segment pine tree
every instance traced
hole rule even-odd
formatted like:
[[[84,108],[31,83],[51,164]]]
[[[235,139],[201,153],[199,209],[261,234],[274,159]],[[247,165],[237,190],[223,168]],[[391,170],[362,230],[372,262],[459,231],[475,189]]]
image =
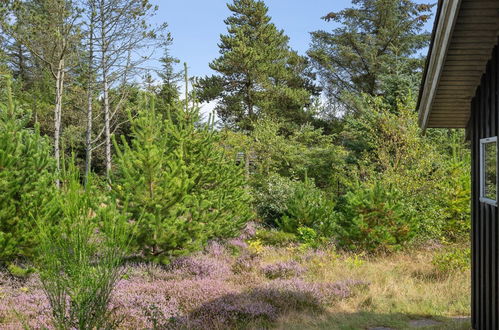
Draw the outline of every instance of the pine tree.
[[[398,97],[417,90],[424,60],[418,53],[427,46],[429,41],[429,33],[423,32],[424,24],[429,18],[432,5],[415,3],[409,0],[353,0],[353,8],[347,8],[339,12],[331,12],[322,19],[341,25],[331,32],[321,31],[312,32],[312,45],[308,53],[314,66],[318,71],[332,103],[340,103],[343,110],[355,111],[355,105],[351,98],[363,93],[373,96],[384,96],[394,108]]]
[[[81,37],[78,30],[80,12],[74,0],[39,0],[19,1],[12,1],[8,14],[14,19],[3,22],[2,28],[9,36],[25,47],[36,60],[51,75],[55,89],[53,126],[54,146],[54,155],[58,171],[60,168],[60,164],[62,125],[63,101],[65,91],[67,75],[77,58],[75,50]]]
[[[271,22],[267,8],[263,1],[251,0],[235,0],[227,6],[233,14],[224,21],[228,27],[228,34],[220,36],[220,57],[216,59],[210,64],[211,68],[220,74],[199,80],[199,95],[203,101],[219,100],[216,109],[218,115],[225,123],[243,129],[251,128],[251,122],[264,115],[269,115],[289,121],[302,122],[308,118],[304,108],[310,104],[312,94],[317,93],[317,89],[312,83],[313,77],[308,69],[307,60],[291,49],[288,44],[289,38]]]
[[[234,235],[247,220],[250,213],[242,169],[226,157],[218,142],[218,134],[209,125],[199,124],[198,107],[190,105],[182,108],[181,103],[177,101],[169,112],[158,111],[155,107],[154,100],[149,100],[148,106],[138,111],[138,116],[132,120],[132,134],[130,143],[123,137],[121,146],[116,145],[117,153],[117,168],[112,187],[117,199],[126,202],[135,220],[139,221],[136,246],[146,258],[166,262],[170,256],[181,254],[200,248],[209,239]],[[171,119],[170,112],[178,114],[175,122]]]
[[[171,55],[168,47],[172,44],[172,39],[170,34],[168,34],[165,41],[164,45],[164,53],[160,60],[162,66],[162,70],[157,74],[162,80],[160,89],[157,95],[158,97],[158,109],[162,109],[166,110],[166,106],[172,106],[179,97],[179,83],[182,78],[182,72],[176,71],[175,65],[179,63],[179,60]]]
[[[50,145],[47,140],[40,136],[38,129],[33,130],[25,128],[31,117],[15,106],[10,93],[10,80],[8,86],[7,104],[0,105],[0,263],[7,262],[15,258],[31,256],[35,243],[36,229],[35,220],[49,213],[47,205],[53,195],[55,187],[54,183],[55,178],[52,174],[55,165],[50,156]]]

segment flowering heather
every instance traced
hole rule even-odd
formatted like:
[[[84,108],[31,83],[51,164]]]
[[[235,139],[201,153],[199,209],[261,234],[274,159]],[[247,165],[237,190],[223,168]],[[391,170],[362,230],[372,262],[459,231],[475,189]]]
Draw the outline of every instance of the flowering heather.
[[[205,278],[218,278],[220,279],[225,278],[231,275],[231,271],[229,263],[224,260],[204,255],[196,255],[194,256],[181,257],[174,260],[169,266],[169,270],[175,275],[182,278],[188,277]]]
[[[206,254],[216,257],[222,257],[226,255],[228,253],[227,252],[224,246],[218,242],[216,241],[210,241],[205,249]]]
[[[305,269],[301,265],[295,261],[290,261],[286,262],[279,262],[267,265],[262,268],[262,271],[265,276],[270,279],[287,278],[295,277],[300,275],[304,273]]]
[[[247,223],[240,236],[239,237],[240,239],[245,240],[252,238],[255,236],[259,225],[255,222],[251,222],[253,221]]]
[[[271,303],[261,299],[252,292],[247,293],[235,294],[230,294],[208,302],[192,312],[188,318],[189,328],[218,328],[222,325],[229,327],[235,324],[255,320],[262,319],[271,321],[276,319],[278,315],[277,310]]]
[[[319,311],[338,300],[350,297],[355,287],[366,284],[359,281],[348,281],[332,283],[320,282],[309,282],[297,277],[306,270],[298,262],[292,261],[271,263],[261,268],[260,264],[265,260],[265,256],[246,253],[234,258],[224,251],[223,246],[212,242],[204,253],[178,258],[167,267],[149,263],[145,264],[130,265],[118,282],[111,296],[110,309],[113,320],[119,329],[137,328],[182,329],[210,329],[245,328],[249,324],[266,327],[282,315],[295,311],[303,311],[309,309]],[[29,280],[24,282],[13,280],[10,276],[0,273],[0,329],[18,329],[26,325],[33,329],[52,328],[50,308],[37,276],[30,276]],[[281,251],[268,250],[274,256],[280,256]]]
[[[166,281],[162,280],[149,282],[138,278],[130,280],[123,280],[119,282],[112,298],[112,307],[115,312],[117,320],[120,321],[120,327],[129,328],[135,327],[144,328],[150,328],[153,324],[151,313],[160,317],[162,321],[168,320],[174,318],[180,319],[184,311],[188,311],[196,308],[207,301],[216,299],[225,295],[235,292],[234,288],[228,283],[223,281],[206,279],[184,280],[174,280]]]
[[[355,286],[364,285],[368,285],[364,282],[360,281],[328,282],[309,282],[299,279],[293,279],[289,280],[277,280],[269,282],[262,286],[263,292],[269,296],[267,298],[275,304],[282,304],[284,307],[290,304],[301,305],[314,305],[318,306],[324,304],[329,304],[338,300],[347,298],[352,295],[352,290]]]
[[[205,328],[218,328],[222,325],[229,328],[251,321],[275,321],[279,316],[291,311],[298,311],[308,309],[322,310],[325,304],[351,296],[351,285],[357,285],[357,282],[331,283],[311,283],[296,279],[294,280],[276,280],[237,294],[230,294],[214,300],[209,301],[189,314],[188,319],[188,328],[200,329]]]
[[[227,242],[228,246],[229,246],[241,249],[242,250],[246,250],[248,247],[248,245],[243,239],[239,238],[236,238],[232,239]]]
[[[49,303],[37,277],[33,277],[28,282],[22,283],[13,280],[1,281],[0,294],[0,328],[5,329],[19,329],[25,327],[32,329],[48,329],[52,328],[50,309]],[[6,280],[6,276],[2,276],[2,280]]]
[[[237,257],[233,265],[232,266],[232,271],[237,274],[245,273],[250,272],[257,268],[260,264],[260,260],[258,256],[254,254],[245,253],[238,257]]]

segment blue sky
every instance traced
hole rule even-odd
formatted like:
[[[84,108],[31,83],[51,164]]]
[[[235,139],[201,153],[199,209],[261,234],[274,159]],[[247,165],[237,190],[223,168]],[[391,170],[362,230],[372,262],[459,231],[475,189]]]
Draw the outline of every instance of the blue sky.
[[[230,13],[226,5],[227,0],[152,0],[153,3],[159,6],[158,15],[155,19],[159,22],[167,22],[174,41],[171,50],[172,55],[178,58],[183,62],[187,62],[191,76],[201,76],[208,75],[213,73],[207,64],[218,56],[218,44],[220,34],[226,33],[226,27],[223,21]],[[265,0],[274,24],[285,32],[290,38],[290,46],[303,55],[309,47],[310,39],[309,32],[321,29],[330,30],[334,25],[319,19],[329,12],[340,10],[351,5],[351,0]],[[417,0],[417,2],[426,2],[428,1]],[[431,29],[431,22],[427,28]]]

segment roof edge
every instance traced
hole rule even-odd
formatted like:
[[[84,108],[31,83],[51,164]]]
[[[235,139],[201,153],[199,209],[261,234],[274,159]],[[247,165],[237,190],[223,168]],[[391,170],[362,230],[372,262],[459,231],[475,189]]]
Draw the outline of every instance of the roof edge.
[[[429,117],[431,111],[431,107],[443,68],[454,28],[459,12],[461,0],[440,1],[434,26],[432,39],[422,81],[418,103],[419,123],[421,128],[426,129]]]

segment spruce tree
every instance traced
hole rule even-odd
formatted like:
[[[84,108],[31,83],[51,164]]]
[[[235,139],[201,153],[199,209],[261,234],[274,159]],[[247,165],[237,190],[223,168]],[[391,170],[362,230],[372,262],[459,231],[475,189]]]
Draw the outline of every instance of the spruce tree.
[[[26,127],[30,119],[30,115],[15,106],[10,93],[10,80],[8,86],[7,104],[0,104],[0,263],[4,263],[20,257],[28,257],[32,256],[34,246],[36,242],[36,219],[42,217],[50,212],[47,206],[53,195],[55,189],[53,172],[55,168],[53,160],[50,156],[50,145],[46,139],[40,136],[38,129],[33,130]]]
[[[138,223],[138,232],[135,246],[146,258],[168,263],[169,257],[198,249],[209,239],[234,235],[248,219],[250,214],[248,197],[246,192],[243,171],[234,162],[226,157],[218,141],[218,133],[208,125],[199,123],[198,107],[190,105],[187,99],[184,105],[178,101],[166,112],[158,111],[152,98],[147,106],[138,111],[138,115],[131,123],[131,142],[122,137],[122,146],[116,145],[117,153],[117,167],[112,187],[117,199],[127,203],[129,212]],[[174,122],[169,113],[173,112],[178,116]]]
[[[391,106],[396,107],[397,99],[411,91],[415,92],[419,86],[420,76],[425,59],[418,54],[429,44],[429,33],[423,31],[424,25],[430,17],[432,5],[420,4],[410,0],[353,0],[353,7],[327,14],[323,19],[340,25],[329,33],[323,30],[312,32],[312,45],[308,53],[314,66],[317,70],[333,104],[341,104],[343,110],[357,111],[355,98],[363,93],[373,96],[384,96]]]
[[[157,73],[159,77],[162,80],[160,88],[157,94],[158,98],[158,109],[162,109],[164,104],[165,108],[167,105],[173,105],[175,101],[179,99],[179,84],[182,79],[182,72],[176,71],[175,65],[179,63],[179,60],[171,55],[168,47],[171,45],[172,41],[170,34],[168,34],[164,46],[164,51],[163,55],[160,60],[162,67],[161,71]]]
[[[236,0],[227,6],[233,14],[225,20],[229,33],[220,36],[220,57],[214,60],[209,66],[219,74],[199,80],[199,95],[203,101],[217,100],[218,104],[216,108],[217,113],[224,123],[243,129],[251,128],[251,122],[264,115],[270,115],[285,120],[297,122],[304,122],[309,118],[304,110],[310,103],[312,94],[317,93],[317,89],[312,83],[313,76],[308,69],[307,60],[291,49],[288,44],[289,38],[271,22],[267,7],[263,1],[251,0]]]

